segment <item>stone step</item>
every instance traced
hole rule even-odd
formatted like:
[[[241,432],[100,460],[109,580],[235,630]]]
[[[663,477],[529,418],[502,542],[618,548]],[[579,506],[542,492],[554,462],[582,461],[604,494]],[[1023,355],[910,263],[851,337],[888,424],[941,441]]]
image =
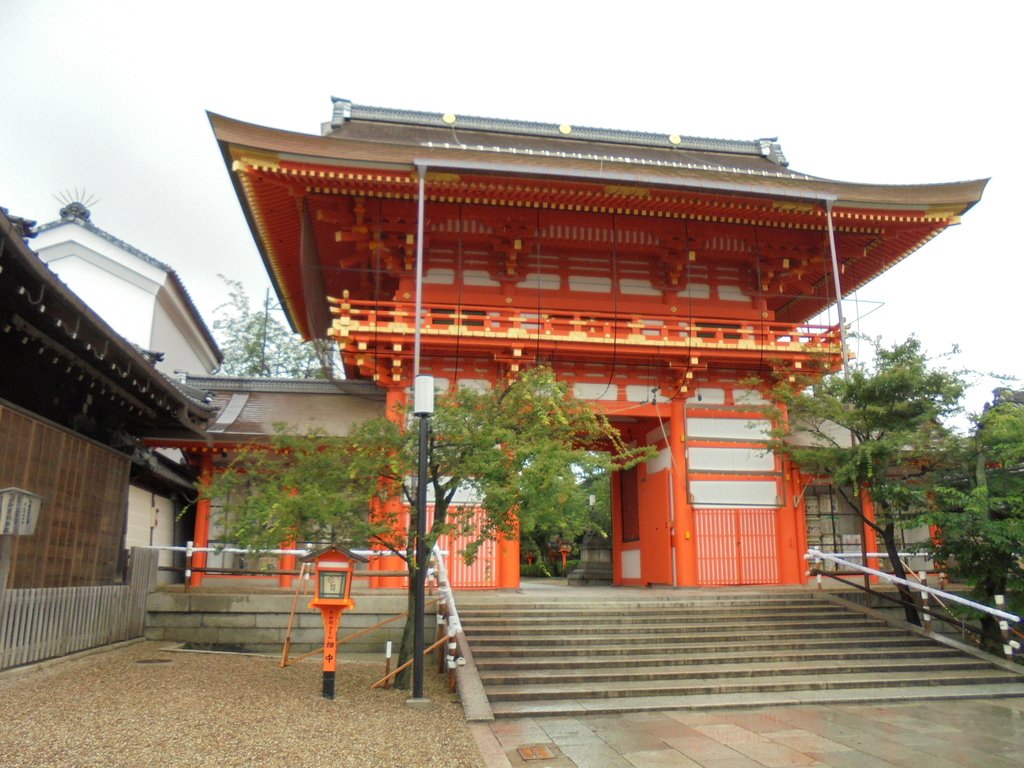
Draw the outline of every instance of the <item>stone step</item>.
[[[520,612],[476,614],[460,610],[460,616],[473,623],[499,625],[520,624],[541,624],[559,621],[574,621],[580,623],[607,621],[615,622],[642,621],[655,623],[681,621],[706,621],[709,617],[736,620],[768,620],[795,615],[833,617],[841,617],[851,615],[840,607],[825,606],[820,609],[809,606],[799,608],[746,610],[740,611],[711,610],[689,611],[663,610],[633,610],[590,612],[564,611],[543,613],[535,612]]]
[[[783,662],[860,660],[868,662],[885,663],[892,659],[963,658],[956,652],[925,640],[919,644],[895,647],[886,645],[875,648],[865,648],[783,651],[772,649],[759,653],[748,650],[732,652],[645,654],[594,656],[531,656],[527,657],[475,656],[480,672],[525,672],[563,669],[596,670],[622,666],[648,667],[685,665],[690,666],[726,663],[761,663],[772,660]]]
[[[827,610],[833,607],[812,597],[800,600],[774,601],[725,601],[682,602],[654,601],[624,604],[618,603],[601,603],[577,605],[566,603],[550,605],[535,605],[513,604],[504,608],[493,603],[468,605],[457,599],[460,614],[480,618],[491,616],[549,616],[561,614],[569,614],[585,616],[618,615],[624,613],[684,613],[705,614],[709,612],[772,611],[812,608],[819,610]]]
[[[648,682],[702,680],[718,679],[731,681],[744,678],[818,675],[822,677],[865,672],[865,665],[859,660],[768,661],[736,663],[737,662],[696,665],[679,664],[653,667],[632,665],[601,670],[568,668],[547,670],[509,671],[480,671],[480,678],[485,686],[545,686],[612,684],[636,687]],[[991,666],[983,661],[961,656],[936,658],[889,659],[880,670],[885,675],[912,673],[932,674],[974,670],[991,670]]]
[[[812,631],[858,627],[879,627],[884,626],[881,622],[867,618],[841,619],[837,617],[808,619],[796,617],[786,617],[785,619],[752,621],[715,621],[710,629],[707,625],[707,621],[667,622],[652,623],[603,621],[590,623],[580,623],[576,620],[546,624],[542,623],[526,625],[503,625],[472,623],[473,638],[534,636],[539,637],[567,635],[628,633],[641,634],[671,634],[689,630],[703,632],[712,631],[716,634],[747,635],[757,635],[763,627],[775,630],[791,629]]]
[[[557,648],[581,648],[614,647],[629,649],[655,646],[683,650],[696,645],[703,645],[763,647],[774,643],[803,642],[814,644],[846,640],[858,643],[876,643],[905,636],[896,629],[873,627],[866,638],[860,626],[853,628],[842,628],[816,631],[811,633],[798,629],[759,632],[750,639],[746,634],[733,632],[719,632],[714,630],[666,633],[653,636],[649,634],[610,632],[598,634],[528,635],[520,637],[478,638],[474,630],[465,631],[476,656],[478,647],[482,650],[489,648],[486,640],[500,640],[502,652],[526,652],[545,653]]]
[[[721,709],[778,706],[802,704],[806,705],[872,703],[919,702],[933,700],[966,700],[1024,696],[1024,683],[1004,683],[997,684],[905,686],[884,688],[856,688],[812,691],[720,693],[677,696],[626,696],[610,699],[500,702],[492,704],[492,713],[495,718],[532,717],[574,717],[587,714],[606,715],[673,710],[709,711]]]
[[[592,683],[530,684],[499,686],[486,689],[491,703],[512,701],[613,698],[643,695],[674,696],[732,693],[832,690],[846,688],[883,688],[903,686],[1006,684],[1020,685],[1020,677],[992,668],[947,672],[932,670],[920,672],[856,672],[831,675],[813,674],[787,675],[756,675],[723,679],[711,677],[682,680],[648,680],[633,682],[602,683],[599,687]]]
[[[621,637],[610,638],[604,643],[587,643],[583,642],[530,644],[526,643],[494,645],[476,644],[469,638],[474,657],[478,659],[497,657],[576,657],[583,651],[589,656],[628,656],[638,653],[669,653],[681,656],[692,653],[712,653],[730,651],[741,647],[747,651],[802,650],[840,648],[861,649],[867,648],[892,647],[883,637],[864,638],[853,634],[845,637],[810,637],[798,635],[785,638],[760,638],[756,641],[748,640],[740,644],[732,643],[727,646],[716,640],[697,641],[691,638],[671,641],[662,640],[655,645],[641,638],[634,643],[623,643]],[[911,638],[907,642],[916,647],[931,646],[932,642],[925,638]]]

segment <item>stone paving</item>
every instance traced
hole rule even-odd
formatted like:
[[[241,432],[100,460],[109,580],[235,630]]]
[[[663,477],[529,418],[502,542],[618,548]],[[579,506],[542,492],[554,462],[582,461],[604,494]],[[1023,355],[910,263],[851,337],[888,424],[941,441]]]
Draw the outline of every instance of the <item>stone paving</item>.
[[[994,698],[868,703],[851,702],[824,692],[806,703],[766,706],[707,708],[608,715],[594,714],[569,717],[524,717],[469,723],[487,768],[782,768],[1024,768],[1024,696]],[[511,592],[474,594],[470,600],[512,602],[543,597],[557,600],[569,594],[555,579],[542,583],[524,582],[522,589]],[[587,588],[587,596],[623,597],[623,590],[615,588]],[[666,595],[644,589],[630,595],[634,599],[657,599]]]
[[[709,711],[681,711],[571,717],[521,718],[470,724],[487,768],[787,768],[794,766],[813,768],[975,768],[1021,768],[1024,764],[1024,697],[961,701],[938,701],[886,704],[826,704]]]

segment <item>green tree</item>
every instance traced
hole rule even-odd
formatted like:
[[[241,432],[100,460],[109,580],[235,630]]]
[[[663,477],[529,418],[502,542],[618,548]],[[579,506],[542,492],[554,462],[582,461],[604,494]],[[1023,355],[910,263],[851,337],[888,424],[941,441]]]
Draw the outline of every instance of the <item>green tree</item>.
[[[648,457],[652,449],[628,447],[608,420],[589,403],[575,398],[546,368],[527,371],[508,386],[487,389],[457,388],[441,394],[430,422],[427,484],[434,514],[425,541],[428,552],[443,534],[460,534],[472,537],[464,556],[470,561],[484,541],[546,526],[574,537],[590,525],[588,478],[633,465]],[[418,474],[418,433],[405,412],[364,422],[345,437],[277,435],[270,451],[246,450],[205,492],[223,499],[227,537],[249,547],[272,548],[287,540],[328,542],[383,547],[406,560],[409,572],[409,616],[413,615],[417,571],[427,564],[415,562],[416,490],[411,479]],[[406,621],[399,661],[412,658],[414,622]],[[411,514],[407,526],[403,524],[406,507],[396,502],[405,501]],[[474,520],[476,509],[484,510],[482,526]],[[408,685],[407,674],[397,684]],[[374,499],[374,515],[368,512]]]
[[[829,374],[815,380],[778,384],[772,393],[779,406],[770,410],[775,425],[770,445],[773,451],[790,456],[803,472],[829,477],[839,495],[881,539],[897,576],[907,578],[898,554],[896,532],[925,507],[932,477],[949,455],[952,436],[941,420],[958,412],[965,385],[963,374],[935,366],[922,350],[919,341],[913,337],[888,349],[875,342],[874,364],[851,366],[846,374]],[[900,587],[907,622],[921,623],[908,590]],[[865,514],[862,493],[873,503],[875,518]]]
[[[475,536],[464,555],[471,561],[481,543],[500,534],[512,537],[538,529],[557,529],[574,538],[591,523],[586,478],[635,465],[650,455],[651,449],[628,447],[608,420],[590,403],[575,398],[549,369],[539,368],[528,371],[506,387],[451,389],[440,396],[430,426],[427,482],[434,515],[425,535],[428,552],[442,535],[452,533]],[[376,474],[386,480],[383,486],[404,497],[412,513],[401,547],[410,572],[409,611],[414,609],[414,584],[419,564],[414,559],[416,522],[415,489],[406,479],[417,475],[418,429],[401,430],[392,420],[380,419],[365,424],[351,436],[367,461],[355,470],[360,475]],[[413,652],[413,622],[406,622],[399,661],[408,660]],[[484,510],[483,526],[473,524],[473,511],[478,507]],[[398,551],[400,542],[380,537],[378,543]],[[373,445],[378,450],[364,453],[360,448]],[[456,498],[469,500],[456,505]],[[388,521],[397,529],[398,520]],[[405,677],[396,684],[407,685]]]
[[[258,310],[253,311],[248,297],[241,283],[221,276],[229,290],[229,301],[215,309],[217,316],[213,323],[213,329],[225,358],[220,371],[224,375],[239,376],[306,378],[324,378],[323,366],[312,343],[304,342],[274,317],[269,292]]]
[[[368,514],[371,500],[379,491],[375,478],[362,476],[352,470],[356,461],[348,439],[316,431],[300,434],[291,433],[285,424],[277,424],[268,444],[254,444],[237,449],[229,465],[201,490],[207,497],[221,500],[223,525],[227,539],[258,550],[275,549],[288,542],[302,543],[359,545],[384,533],[381,524],[373,525]]]
[[[972,587],[973,597],[984,604],[993,605],[995,595],[1006,595],[1013,610],[1024,608],[1024,442],[1024,407],[1009,390],[997,390],[995,402],[976,418],[972,434],[960,441],[955,462],[935,488],[928,511],[921,518],[921,522],[938,527],[939,533],[929,548],[933,557],[946,563],[955,576],[965,579]],[[983,646],[995,653],[1001,652],[1001,633],[996,618],[982,614]]]

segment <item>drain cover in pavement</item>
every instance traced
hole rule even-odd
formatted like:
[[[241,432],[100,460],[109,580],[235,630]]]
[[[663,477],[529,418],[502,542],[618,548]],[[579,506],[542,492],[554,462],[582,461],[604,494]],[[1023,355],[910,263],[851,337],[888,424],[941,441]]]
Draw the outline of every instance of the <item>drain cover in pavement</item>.
[[[141,664],[156,664],[169,663],[172,661],[170,659],[150,658],[145,658],[143,659],[137,659],[134,663]]]
[[[553,753],[548,747],[542,746],[529,746],[527,747],[521,747],[517,748],[517,752],[523,761],[543,759],[549,759],[555,757]]]

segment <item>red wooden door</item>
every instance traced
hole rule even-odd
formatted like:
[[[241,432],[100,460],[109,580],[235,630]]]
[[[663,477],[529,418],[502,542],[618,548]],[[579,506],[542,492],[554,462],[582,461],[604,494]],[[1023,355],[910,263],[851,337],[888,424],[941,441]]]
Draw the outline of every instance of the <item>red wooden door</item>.
[[[730,585],[779,584],[779,574],[775,508],[699,508],[694,510],[696,527],[698,560],[698,583],[703,586]]]

